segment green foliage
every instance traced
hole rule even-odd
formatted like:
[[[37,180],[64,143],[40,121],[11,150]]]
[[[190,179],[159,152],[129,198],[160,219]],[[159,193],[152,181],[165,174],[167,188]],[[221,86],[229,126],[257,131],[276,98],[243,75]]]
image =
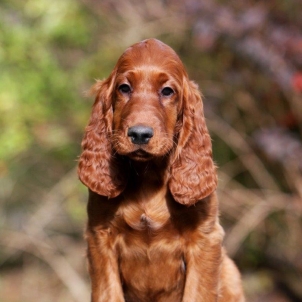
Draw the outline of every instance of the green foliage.
[[[45,148],[62,148],[62,145],[67,147],[71,140],[71,135],[81,117],[79,117],[81,104],[78,80],[76,70],[80,62],[73,64],[73,69],[68,69],[61,65],[54,48],[64,41],[62,48],[66,47],[73,48],[76,52],[76,47],[83,46],[87,41],[88,22],[77,3],[73,1],[25,1],[20,8],[22,2],[8,4],[1,10],[0,25],[1,32],[0,75],[0,103],[1,125],[2,130],[0,134],[1,145],[0,152],[0,157],[3,161],[14,158],[30,148],[34,143],[45,144]],[[19,10],[17,15],[13,9],[17,4]]]
[[[93,43],[92,38],[89,34],[94,23],[79,2],[66,0],[62,1],[30,1],[2,1],[0,8],[0,165],[0,187],[1,213],[3,217],[1,225],[16,227],[16,219],[23,221],[47,194],[51,187],[57,183],[69,170],[76,166],[76,160],[80,150],[80,143],[84,126],[87,122],[91,104],[90,100],[85,102],[84,93],[92,83],[88,69],[90,59],[89,55],[83,53],[83,49]],[[76,206],[75,201],[74,206],[66,209],[74,220],[78,222],[78,226],[82,229],[82,222],[85,216],[85,207]],[[75,179],[74,183],[80,188],[80,183]],[[82,195],[76,190],[78,198]]]

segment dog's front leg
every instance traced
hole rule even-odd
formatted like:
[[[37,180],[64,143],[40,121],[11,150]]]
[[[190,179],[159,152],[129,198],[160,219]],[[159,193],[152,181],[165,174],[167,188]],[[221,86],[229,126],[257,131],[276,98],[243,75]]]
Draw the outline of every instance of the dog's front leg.
[[[187,248],[185,252],[186,274],[186,279],[184,293],[182,302],[218,302],[220,268],[222,259],[222,250],[221,245],[223,234],[219,225],[218,228],[209,234],[194,234],[191,239],[191,242],[188,242]]]
[[[91,281],[92,290],[91,301],[94,302],[124,302],[124,299],[118,267],[118,261],[117,256],[111,244],[110,231],[108,230],[87,230],[86,234],[88,245],[88,254],[89,270]]]

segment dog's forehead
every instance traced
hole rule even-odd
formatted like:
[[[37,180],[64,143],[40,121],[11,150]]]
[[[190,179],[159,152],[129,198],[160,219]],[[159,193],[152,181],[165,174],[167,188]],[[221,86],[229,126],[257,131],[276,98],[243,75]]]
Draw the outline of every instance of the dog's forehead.
[[[185,74],[186,72],[182,62],[179,57],[176,53],[171,47],[160,41],[156,39],[149,39],[137,43],[129,47],[125,51],[119,59],[116,66],[118,71],[122,73],[131,70],[140,68],[147,65],[149,68],[153,66],[159,69],[173,71],[180,74]]]
[[[136,53],[143,55],[141,56],[148,55],[168,55],[179,58],[178,57],[178,56],[174,50],[171,47],[164,43],[156,39],[148,39],[137,43],[129,47],[125,52],[138,52]]]
[[[149,55],[147,56],[158,55],[166,55],[178,57],[176,53],[171,47],[164,43],[156,39],[149,39],[141,41],[135,44],[134,44],[125,50],[124,55],[128,55],[126,54],[133,55],[144,56]]]

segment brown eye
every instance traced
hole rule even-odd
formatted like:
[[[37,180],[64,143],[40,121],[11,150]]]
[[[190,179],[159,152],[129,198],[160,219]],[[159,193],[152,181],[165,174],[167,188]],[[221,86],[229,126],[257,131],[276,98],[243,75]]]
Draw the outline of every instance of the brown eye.
[[[118,88],[119,91],[124,94],[129,94],[131,91],[131,87],[127,84],[121,84]]]
[[[174,94],[174,90],[172,88],[168,87],[164,87],[161,91],[162,96],[166,96],[164,97],[170,96]]]

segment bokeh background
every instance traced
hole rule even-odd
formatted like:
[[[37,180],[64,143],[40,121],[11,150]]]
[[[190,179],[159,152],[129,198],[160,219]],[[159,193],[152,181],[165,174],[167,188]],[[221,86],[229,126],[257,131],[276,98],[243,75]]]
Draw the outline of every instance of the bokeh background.
[[[76,168],[84,128],[88,120],[93,100],[84,96],[94,80],[107,77],[121,53],[130,45],[145,38],[156,37],[173,47],[186,65],[191,79],[198,83],[203,93],[207,123],[213,139],[214,158],[219,167],[219,189],[221,221],[226,231],[225,244],[229,253],[241,270],[248,302],[264,301],[271,302],[302,301],[302,93],[302,0],[270,0],[266,1],[242,0],[103,0],[0,0],[0,260],[0,302],[67,302],[89,301],[89,281],[87,273],[83,232],[85,226],[87,190],[77,179]]]

